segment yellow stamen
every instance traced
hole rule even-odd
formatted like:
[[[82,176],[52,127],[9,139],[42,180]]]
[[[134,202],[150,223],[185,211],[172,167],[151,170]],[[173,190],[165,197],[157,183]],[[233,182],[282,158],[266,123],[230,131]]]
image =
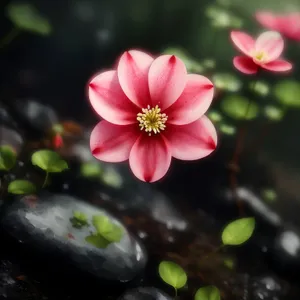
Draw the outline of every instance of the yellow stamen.
[[[165,113],[161,113],[161,109],[156,105],[155,107],[151,108],[150,109],[150,105],[148,105],[147,108],[143,108],[141,113],[137,113],[137,119],[139,123],[140,130],[145,130],[143,131],[147,132],[150,137],[153,131],[155,135],[166,128],[165,124],[168,118],[168,117]]]
[[[265,52],[262,51],[254,53],[254,58],[258,61],[262,61],[266,60],[267,56]]]

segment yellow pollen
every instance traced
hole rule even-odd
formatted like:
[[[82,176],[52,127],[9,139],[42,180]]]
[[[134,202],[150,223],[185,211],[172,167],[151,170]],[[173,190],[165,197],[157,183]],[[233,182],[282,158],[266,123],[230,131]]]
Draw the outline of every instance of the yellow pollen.
[[[148,105],[147,108],[143,108],[141,113],[137,113],[137,119],[139,123],[140,130],[144,130],[146,132],[151,136],[152,132],[155,134],[159,133],[166,128],[165,124],[168,118],[168,117],[165,113],[161,113],[161,109],[156,105],[155,107],[151,108],[150,109],[150,105]]]
[[[254,54],[254,58],[259,61],[261,61],[265,60],[267,55],[266,54],[265,52],[261,51],[259,52],[257,52]]]

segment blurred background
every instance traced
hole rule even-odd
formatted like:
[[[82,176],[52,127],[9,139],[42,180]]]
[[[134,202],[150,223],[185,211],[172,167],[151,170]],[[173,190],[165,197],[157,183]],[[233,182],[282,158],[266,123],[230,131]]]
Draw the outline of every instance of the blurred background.
[[[284,57],[294,64],[293,73],[287,74],[260,73],[258,78],[243,75],[234,69],[231,58],[237,53],[228,36],[231,30],[241,30],[257,35],[267,29],[257,22],[254,15],[259,11],[278,13],[300,12],[299,0],[276,1],[272,0],[216,0],[212,1],[198,0],[46,0],[8,1],[1,1],[0,52],[1,79],[0,84],[0,145],[11,144],[20,152],[20,161],[26,163],[29,153],[50,143],[54,128],[59,124],[64,130],[64,145],[59,151],[75,168],[53,179],[53,192],[63,191],[104,207],[118,216],[144,244],[149,257],[142,277],[128,286],[153,286],[173,295],[157,278],[155,266],[162,259],[173,260],[185,267],[192,279],[189,287],[182,292],[180,299],[191,299],[196,287],[206,284],[216,284],[222,292],[222,299],[265,300],[300,299],[299,281],[300,267],[300,141],[299,137],[300,101],[300,81],[299,62],[300,40],[285,38]],[[218,149],[209,158],[196,162],[173,161],[169,174],[160,182],[150,185],[139,182],[131,173],[127,164],[116,165],[99,163],[89,156],[89,132],[99,119],[90,106],[86,93],[86,83],[95,73],[112,67],[122,52],[132,48],[144,50],[157,55],[164,53],[175,54],[185,62],[189,72],[205,75],[215,83],[216,94],[208,115],[215,124],[219,135]],[[0,296],[10,299],[75,299],[72,282],[63,277],[63,284],[50,278],[51,265],[47,272],[41,270],[33,257],[20,255],[20,245],[15,245],[15,238],[9,237],[9,228],[4,234],[8,244],[3,243],[0,270]],[[253,239],[245,246],[219,254],[198,266],[197,262],[210,251],[218,247],[221,228],[231,220],[241,216],[241,205],[243,215],[256,216],[257,226]],[[230,164],[249,99],[252,103],[247,122],[247,133],[237,171],[232,171]],[[129,287],[123,286],[103,293],[103,299],[116,299]],[[36,271],[20,282],[16,278],[19,269],[30,270],[34,264]],[[239,200],[239,206],[232,192],[233,181]],[[76,275],[77,279],[86,277],[84,272]],[[153,293],[150,299],[164,299]],[[46,259],[50,262],[55,259],[49,254]],[[63,187],[67,181],[70,187],[67,191]],[[28,174],[35,173],[28,167]],[[145,299],[135,295],[133,299]],[[26,249],[31,252],[30,242]],[[15,283],[8,283],[10,277]]]

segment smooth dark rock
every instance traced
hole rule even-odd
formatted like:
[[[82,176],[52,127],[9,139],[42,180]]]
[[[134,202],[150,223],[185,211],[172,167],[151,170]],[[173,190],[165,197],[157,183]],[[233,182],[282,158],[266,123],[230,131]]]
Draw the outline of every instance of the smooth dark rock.
[[[58,256],[63,256],[66,262],[101,279],[123,281],[129,281],[139,274],[143,269],[146,263],[147,257],[143,245],[134,238],[119,221],[100,208],[91,205],[67,195],[56,195],[55,194],[42,196],[36,199],[32,196],[28,196],[16,201],[11,205],[7,207],[2,214],[0,225],[4,231],[21,243],[27,245],[43,255]],[[79,229],[73,228],[70,220],[75,210],[85,213],[90,221],[93,215],[102,214],[109,216],[114,223],[123,227],[124,233],[120,242],[110,244],[106,249],[100,249],[87,243],[84,238],[94,231],[92,226]]]
[[[169,300],[174,299],[163,292],[155,288],[151,287],[138,287],[140,288],[133,289],[128,291],[118,299],[121,300]]]
[[[12,146],[17,153],[20,151],[24,141],[23,140],[22,136],[16,131],[7,127],[3,126],[0,125],[0,146],[4,145],[8,145]]]

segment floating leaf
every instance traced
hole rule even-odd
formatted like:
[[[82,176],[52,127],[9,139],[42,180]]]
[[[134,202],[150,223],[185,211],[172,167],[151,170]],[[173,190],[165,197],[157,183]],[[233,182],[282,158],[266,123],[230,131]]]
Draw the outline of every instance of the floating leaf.
[[[246,98],[238,95],[233,95],[225,97],[221,103],[221,108],[224,113],[230,117],[238,120],[243,119],[251,120],[251,119],[255,118],[258,114],[258,106],[252,101],[248,110],[247,116],[245,119],[245,115],[247,111],[249,101],[251,101]]]
[[[159,274],[163,281],[176,289],[182,288],[186,284],[187,280],[187,276],[185,272],[180,266],[173,262],[169,261],[162,261],[159,265]]]
[[[86,237],[85,240],[87,243],[91,244],[96,247],[99,248],[105,248],[110,244],[113,242],[107,240],[99,234],[93,234],[91,235]]]
[[[211,111],[208,113],[208,117],[215,123],[220,122],[222,120],[222,116],[219,112],[215,111]]]
[[[80,173],[83,177],[90,178],[100,178],[101,174],[103,173],[103,169],[99,163],[92,162],[88,162],[86,163],[82,163],[80,169]]]
[[[49,173],[56,173],[61,172],[66,169],[68,169],[68,165],[66,161],[61,158],[59,154],[53,151],[49,150],[39,150],[34,153],[31,158],[32,164],[37,166],[45,171]]]
[[[268,84],[262,81],[255,81],[250,83],[250,89],[254,91],[256,93],[262,96],[265,96],[269,94],[270,88]]]
[[[236,132],[236,128],[234,126],[223,123],[223,124],[220,125],[219,130],[223,133],[227,135],[234,135]]]
[[[255,227],[255,220],[252,216],[248,218],[244,218],[238,219],[228,224],[224,229],[222,233],[222,241],[224,245],[238,245],[242,244],[248,240],[252,235]]]
[[[171,47],[166,49],[163,52],[163,54],[168,54],[175,55],[181,59],[185,64],[186,67],[189,72],[194,73],[202,73],[204,70],[203,66],[194,58],[193,58],[184,50],[180,48]]]
[[[122,227],[115,224],[111,222],[111,221],[107,216],[101,215],[95,215],[97,216],[93,216],[93,224],[98,234],[102,236],[107,240],[111,242],[120,242],[121,239],[123,235],[123,231]]]
[[[267,202],[271,203],[276,201],[277,199],[277,194],[275,190],[271,189],[264,189],[261,194],[262,194],[263,199]]]
[[[70,221],[72,224],[72,226],[79,229],[83,227],[88,225],[88,220],[86,215],[82,212],[78,211],[74,211],[73,213],[73,217],[70,220]]]
[[[268,105],[270,106],[266,106],[264,110],[264,113],[267,118],[272,121],[279,121],[284,117],[285,113],[283,109],[274,106]]]
[[[8,145],[2,145],[4,146],[0,146],[0,170],[4,170],[7,171],[13,168],[16,162],[16,154],[12,147]]]
[[[242,83],[236,76],[230,73],[219,73],[214,75],[213,75],[212,79],[213,79],[214,84],[217,89],[224,90],[232,92],[235,92],[241,89]]]
[[[300,84],[298,81],[294,80],[285,80],[275,85],[274,92],[275,96],[279,102],[280,102],[284,105],[290,107],[299,108],[300,106]]]
[[[36,192],[36,188],[34,184],[27,180],[15,180],[11,182],[10,182],[8,186],[8,192],[12,194],[20,195],[24,195],[33,194]]]
[[[51,26],[47,19],[40,15],[36,8],[33,5],[25,3],[16,3],[12,2],[7,5],[7,14],[10,20],[20,29],[33,32],[38,34],[45,35],[49,35],[51,32]]]
[[[220,293],[217,287],[213,286],[207,286],[205,287],[199,288],[196,293],[194,299],[197,300],[220,300]]]

